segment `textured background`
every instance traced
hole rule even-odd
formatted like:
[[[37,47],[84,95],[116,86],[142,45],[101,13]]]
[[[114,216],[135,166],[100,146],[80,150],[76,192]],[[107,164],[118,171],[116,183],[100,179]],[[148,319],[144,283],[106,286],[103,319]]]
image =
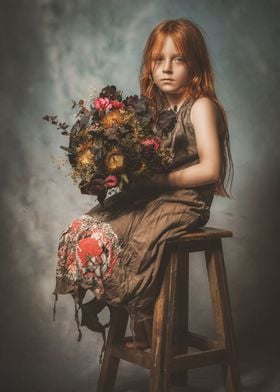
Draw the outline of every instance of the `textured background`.
[[[279,52],[276,44],[279,37],[279,1],[194,1],[167,0],[159,1],[98,1],[2,0],[0,17],[1,41],[1,167],[2,172],[1,201],[1,337],[1,385],[9,392],[94,391],[99,371],[98,356],[102,342],[100,336],[85,330],[82,341],[78,344],[71,297],[60,297],[57,308],[57,321],[52,323],[52,301],[58,236],[65,226],[92,206],[96,199],[80,194],[67,174],[68,167],[58,171],[56,160],[65,156],[59,145],[68,142],[57,130],[41,120],[43,114],[58,114],[61,119],[72,122],[71,98],[87,97],[90,87],[99,88],[108,83],[115,84],[126,94],[139,93],[138,76],[141,55],[145,41],[154,25],[166,18],[190,17],[200,25],[205,32],[216,75],[217,92],[228,114],[235,171],[232,199],[214,198],[209,225],[232,229],[234,238],[223,240],[244,391],[279,392],[280,383],[279,346],[279,248],[278,243],[279,187]],[[191,325],[200,332],[213,332],[205,269],[200,255],[195,255],[191,270]],[[147,391],[148,372],[122,362],[118,379],[118,391]],[[191,372],[191,391],[222,391],[221,376],[216,366]]]

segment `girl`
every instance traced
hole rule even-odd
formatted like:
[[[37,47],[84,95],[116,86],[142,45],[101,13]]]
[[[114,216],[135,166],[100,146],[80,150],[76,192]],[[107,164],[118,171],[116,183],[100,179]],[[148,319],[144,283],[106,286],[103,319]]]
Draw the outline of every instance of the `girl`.
[[[60,294],[71,293],[82,309],[82,324],[94,331],[104,332],[105,326],[100,325],[97,315],[105,305],[125,307],[130,315],[134,340],[126,342],[127,347],[142,349],[149,347],[149,337],[144,326],[152,320],[154,302],[160,286],[159,275],[165,239],[178,237],[186,232],[206,224],[210,216],[210,207],[215,194],[224,197],[231,197],[225,188],[225,175],[232,176],[233,166],[231,156],[226,114],[215,93],[213,74],[204,38],[198,26],[186,18],[164,20],[155,27],[148,38],[144,50],[140,76],[141,93],[148,98],[153,109],[155,129],[164,136],[164,145],[173,149],[174,157],[169,173],[155,175],[128,191],[113,195],[105,200],[104,207],[96,206],[70,224],[61,235],[59,243],[55,295]],[[82,302],[87,288],[95,295],[92,300],[84,304]],[[167,126],[173,118],[173,127]]]

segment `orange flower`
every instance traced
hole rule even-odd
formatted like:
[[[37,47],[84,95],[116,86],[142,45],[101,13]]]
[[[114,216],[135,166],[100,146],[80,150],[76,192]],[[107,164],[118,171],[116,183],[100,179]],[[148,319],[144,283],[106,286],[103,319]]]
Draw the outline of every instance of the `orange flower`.
[[[111,152],[108,153],[105,158],[105,162],[107,169],[110,173],[115,173],[120,171],[124,168],[125,162],[125,158],[121,151],[116,147],[114,147]]]
[[[102,124],[104,128],[111,128],[113,125],[114,122],[118,127],[124,123],[123,115],[118,110],[114,110],[109,112],[103,117],[102,122]]]

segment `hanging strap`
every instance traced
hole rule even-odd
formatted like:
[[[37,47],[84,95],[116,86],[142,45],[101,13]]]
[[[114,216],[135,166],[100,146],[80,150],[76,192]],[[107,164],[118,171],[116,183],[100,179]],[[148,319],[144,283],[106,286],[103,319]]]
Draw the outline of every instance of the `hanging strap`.
[[[75,319],[77,326],[78,332],[78,336],[77,341],[79,341],[80,342],[82,338],[82,333],[80,327],[79,314],[79,310],[81,306],[78,307],[78,301],[79,301],[78,297],[74,294],[72,294],[72,295],[74,302],[75,315]]]
[[[54,297],[53,310],[53,321],[55,321],[56,313],[56,304],[58,300],[58,296],[57,293],[53,292],[53,294],[55,298]]]
[[[99,364],[102,364],[103,359],[106,345],[106,341],[105,326],[104,329],[102,331],[103,344],[101,350],[99,358]]]
[[[82,323],[80,322],[79,315],[79,311],[82,307],[82,305],[81,301],[77,295],[75,294],[77,293],[71,293],[74,303],[74,318],[77,326],[78,332],[78,336],[77,341],[80,342],[82,338],[82,333],[80,327],[82,325],[88,326],[87,325],[85,321],[82,316]],[[98,330],[91,329],[102,334],[103,343],[100,354],[99,359],[99,364],[102,364],[104,354],[106,346],[107,339],[106,338],[106,328],[108,328],[111,324],[112,314],[111,309],[109,306],[110,316],[109,321],[105,324],[102,325],[97,319],[98,326]],[[56,304],[58,300],[58,295],[54,291],[53,296],[54,294],[53,315],[53,321],[55,321],[56,311]]]
[[[136,350],[136,340],[134,328],[135,324],[135,303],[132,310],[131,308],[129,313],[130,317],[130,329],[132,336],[134,347]]]
[[[106,334],[105,330],[111,325],[111,320],[112,314],[111,309],[112,308],[108,307],[110,312],[110,317],[109,322],[103,325],[102,326],[102,332],[101,330],[103,340],[103,344],[101,350],[101,352],[99,358],[99,364],[103,364],[102,363],[104,357],[104,354],[106,346],[107,339],[106,338]]]
[[[72,293],[72,297],[74,301],[74,317],[77,325],[78,333],[78,341],[81,341],[82,335],[80,327],[79,314],[78,314],[80,307],[80,305],[78,308],[78,299],[76,295]],[[53,292],[54,297],[53,312],[53,321],[55,321],[56,313],[56,304],[58,300],[58,296],[56,292]]]

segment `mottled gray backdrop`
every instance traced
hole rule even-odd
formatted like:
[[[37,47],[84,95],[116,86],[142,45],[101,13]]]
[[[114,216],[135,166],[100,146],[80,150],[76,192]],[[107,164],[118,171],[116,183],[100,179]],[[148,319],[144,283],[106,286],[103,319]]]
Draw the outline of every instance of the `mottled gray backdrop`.
[[[65,226],[92,206],[96,199],[81,194],[68,175],[69,166],[58,169],[59,162],[66,157],[59,146],[67,143],[67,139],[40,118],[45,114],[56,114],[67,122],[72,121],[71,99],[86,98],[91,88],[99,88],[107,84],[115,84],[126,94],[139,94],[138,77],[141,55],[145,41],[154,25],[166,18],[190,17],[202,27],[205,33],[216,75],[217,92],[228,114],[235,173],[232,199],[215,198],[208,226],[216,226],[233,230],[234,238],[223,240],[244,391],[277,392],[280,386],[279,343],[279,206],[279,46],[279,1],[223,1],[187,0],[137,1],[113,0],[109,1],[1,0],[1,145],[1,246],[1,368],[0,389],[11,392],[70,392],[94,392],[99,371],[98,356],[102,342],[100,336],[85,330],[82,341],[78,344],[71,297],[59,297],[56,322],[52,322],[52,305],[58,236]],[[213,332],[205,268],[199,253],[193,259],[191,270],[191,326],[199,332]],[[118,391],[146,391],[148,386],[148,372],[122,362],[118,379]],[[191,372],[190,391],[223,391],[220,369],[213,366]]]

